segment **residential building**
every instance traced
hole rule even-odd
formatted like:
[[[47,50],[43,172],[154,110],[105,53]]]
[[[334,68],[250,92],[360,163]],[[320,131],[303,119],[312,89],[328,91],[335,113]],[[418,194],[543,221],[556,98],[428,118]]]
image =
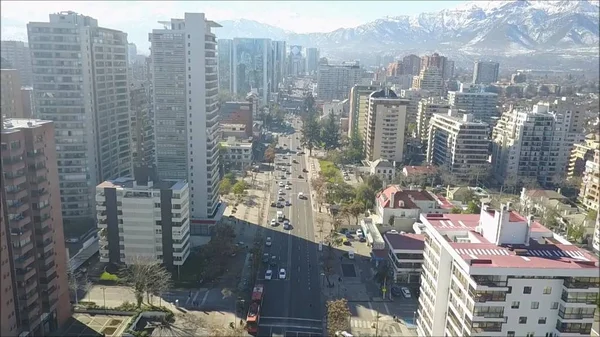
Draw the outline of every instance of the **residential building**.
[[[229,136],[219,143],[222,159],[223,157],[223,163],[226,167],[243,170],[251,166],[254,160],[253,153],[253,144],[252,139],[248,138],[244,139],[240,139],[233,136]]]
[[[382,180],[384,186],[392,183],[396,176],[395,162],[384,159],[377,159],[377,160],[369,162],[369,173],[378,177]]]
[[[498,82],[499,72],[499,63],[495,62],[476,61],[474,64],[473,73],[473,78],[472,82],[476,84],[489,84]]]
[[[137,46],[133,43],[128,43],[127,48],[128,58],[128,62],[129,64],[133,64],[135,62],[137,54]]]
[[[217,221],[223,213],[219,203],[218,184],[220,180],[219,167],[218,133],[219,127],[217,62],[215,34],[210,30],[221,25],[207,19],[203,13],[185,13],[184,19],[172,19],[163,23],[163,29],[156,29],[150,34],[154,98],[153,107],[155,130],[155,147],[158,178],[162,180],[173,179],[187,181],[190,187],[190,215],[192,219],[191,234],[209,235],[209,226]]]
[[[274,91],[274,87],[271,81],[274,70],[272,55],[272,44],[270,39],[236,38],[233,41],[233,61],[232,65],[233,73],[233,92],[240,95],[246,95],[253,90],[257,92],[262,105],[269,103],[269,94]]]
[[[455,64],[455,62],[451,60],[447,59],[446,58],[445,63],[443,69],[443,76],[444,80],[448,80],[454,78]]]
[[[243,138],[251,138],[253,135],[253,117],[255,113],[256,104],[254,104],[255,97],[250,95],[247,102],[224,102],[219,109],[219,114],[221,127],[226,124],[243,125],[244,132]]]
[[[418,76],[414,76],[413,80],[412,89],[422,89],[427,91],[431,93],[431,96],[444,96],[444,89],[443,74],[440,69],[434,66],[423,68]]]
[[[500,182],[508,178],[513,179],[517,178],[522,182],[534,180],[545,186],[556,183],[564,178],[569,162],[569,157],[574,144],[583,141],[581,108],[573,104],[568,99],[562,99],[551,103],[538,103],[532,110],[520,108],[511,108],[503,114],[493,130],[492,157],[492,164],[495,176]]]
[[[32,118],[34,111],[35,113],[34,96],[33,87],[21,87],[21,95],[23,110],[23,114],[24,118]]]
[[[20,78],[18,70],[14,69],[0,69],[0,109],[5,117],[10,118],[27,118],[32,117],[29,115],[25,115],[22,95]]]
[[[412,75],[414,76],[419,75],[421,67],[421,59],[418,55],[411,54],[404,57],[403,57],[402,61],[403,73],[408,75]]]
[[[424,259],[423,254],[425,237],[423,234],[405,233],[400,233],[396,231],[388,231],[383,235],[388,251],[388,257],[392,271],[394,282],[406,284],[416,285],[420,284],[422,266]]]
[[[571,334],[589,334],[593,323],[600,280],[598,273],[598,257],[572,244],[529,217],[525,217],[512,210],[509,203],[494,211],[484,204],[480,214],[463,215],[453,214],[422,214],[420,218],[425,236],[425,244],[417,320],[417,335],[422,336],[545,336],[567,336]]]
[[[585,169],[586,162],[593,159],[594,152],[596,149],[600,149],[600,134],[589,134],[583,142],[579,143],[573,144],[573,148],[570,155],[569,161],[569,165],[567,171],[567,177],[578,177],[582,176]]]
[[[416,129],[417,135],[423,144],[426,144],[427,142],[429,130],[429,122],[435,112],[436,113],[447,114],[451,107],[448,101],[440,97],[431,97],[425,98],[419,100],[417,108],[416,121]]]
[[[218,59],[218,66],[219,88],[221,90],[229,91],[230,93],[234,93],[233,84],[233,40],[229,39],[218,39],[217,43]]]
[[[272,48],[273,70],[272,74],[271,86],[274,93],[279,91],[279,87],[284,84],[284,79],[286,78],[288,69],[287,68],[287,58],[286,41],[272,41]]]
[[[595,224],[594,232],[592,242],[592,246],[596,253],[600,253],[600,213],[597,213]]]
[[[491,125],[499,118],[497,105],[498,103],[498,95],[494,93],[482,92],[449,91],[447,96],[451,109],[461,114],[472,114],[476,120],[480,120]]]
[[[124,263],[134,263],[139,259],[147,259],[151,261],[159,261],[168,267],[179,266],[183,265],[190,253],[190,194],[188,183],[183,180],[177,181],[154,181],[155,177],[141,176],[136,171],[137,178],[121,178],[103,182],[96,187],[97,217],[100,236],[100,261],[119,264]]]
[[[345,63],[335,65],[331,64],[320,64],[318,73],[317,88],[317,99],[324,101],[339,100],[343,100],[348,97],[351,88],[360,82],[360,80],[364,71],[360,66],[358,62],[343,62]]]
[[[410,100],[407,108],[407,127],[409,124],[416,127],[418,118],[418,109],[420,101],[427,98],[432,97],[432,93],[426,90],[422,89],[416,89],[412,88],[410,89],[406,89],[400,90],[400,97]],[[412,133],[410,136],[413,137]]]
[[[220,139],[226,139],[232,137],[235,139],[242,139],[247,140],[252,138],[248,136],[249,132],[245,124],[240,124],[220,123]]]
[[[441,213],[447,213],[449,210],[441,206],[436,197],[429,192],[424,190],[414,190],[402,189],[397,185],[389,185],[376,195],[375,209],[376,213],[379,218],[381,223],[386,224],[390,223],[390,218],[394,220],[395,224],[401,224],[408,231],[419,217],[420,214]]]
[[[154,122],[151,113],[150,83],[138,82],[132,83],[129,91],[130,97],[131,119],[131,138],[132,154],[134,165],[145,167],[154,165]]]
[[[133,61],[133,63],[129,64],[130,76],[130,82],[150,82],[150,75],[149,77],[150,70],[150,66],[149,57],[142,55],[136,55]]]
[[[366,157],[369,161],[374,161],[378,159],[384,159],[399,162],[403,162],[406,122],[406,110],[409,100],[401,99],[392,91],[388,89],[384,89],[372,93],[369,97],[369,106],[366,129],[363,133],[367,135],[364,140]]]
[[[474,120],[472,115],[463,115],[462,118],[455,115],[454,111],[450,110],[448,114],[434,114],[430,121],[426,161],[436,166],[442,166],[459,179],[470,179],[475,172],[481,172],[485,171],[489,168],[488,157],[489,157],[488,150],[490,142],[488,137],[489,127],[486,123]]]
[[[319,66],[319,62],[320,56],[319,49],[315,48],[306,48],[306,71],[310,74],[315,74],[318,70]]]
[[[54,121],[57,151],[60,193],[64,219],[75,224],[92,223],[95,216],[94,186],[101,180],[130,175],[132,170],[129,93],[129,84],[127,66],[127,34],[116,30],[99,27],[96,19],[69,11],[50,14],[48,22],[31,22],[27,25],[33,72],[33,88],[35,95],[35,117]]]
[[[587,209],[600,211],[600,150],[595,149],[593,159],[586,162],[585,171],[584,170],[579,196],[582,203]]]
[[[366,136],[362,131],[365,130],[367,121],[369,104],[369,96],[374,92],[380,89],[380,87],[376,85],[360,85],[356,84],[351,87],[349,101],[349,131],[348,138],[359,137],[364,140]]]
[[[4,40],[0,42],[0,56],[11,64],[11,69],[17,69],[19,72],[20,82],[22,86],[33,86],[32,77],[32,61],[29,47],[26,42],[18,41],[8,41]]]
[[[2,203],[3,232],[0,258],[3,272],[9,268],[2,278],[2,323],[1,330],[3,336],[41,336],[50,334],[67,322],[71,316],[71,309],[67,276],[67,258],[61,211],[54,124],[50,121],[31,119],[8,119],[3,121],[1,126],[2,188],[0,192]]]
[[[288,75],[295,77],[304,75],[306,71],[306,60],[302,52],[303,47],[298,45],[290,46],[290,50],[288,58]]]
[[[435,167],[433,166],[428,165],[426,166],[404,166],[402,170],[402,172],[405,177],[426,176],[431,176],[435,175],[437,171]]]

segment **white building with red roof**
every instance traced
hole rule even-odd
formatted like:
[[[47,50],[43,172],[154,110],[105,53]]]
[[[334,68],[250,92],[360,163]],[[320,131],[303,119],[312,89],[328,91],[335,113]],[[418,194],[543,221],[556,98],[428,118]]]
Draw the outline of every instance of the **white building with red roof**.
[[[382,224],[387,225],[392,217],[394,219],[395,225],[406,231],[410,231],[414,222],[418,220],[421,213],[446,213],[450,210],[443,207],[442,203],[438,200],[436,196],[424,190],[410,190],[402,189],[397,185],[390,185],[379,193],[376,198],[376,212]]]
[[[423,260],[424,242],[425,236],[422,234],[408,233],[393,231],[388,231],[383,235],[386,246],[393,276],[395,282],[413,284],[419,286]]]
[[[480,215],[439,214],[422,214],[420,218],[425,235],[424,258],[420,292],[417,326],[418,336],[576,336],[589,335],[592,327],[600,284],[598,257],[571,244],[542,225],[511,210],[508,203],[499,210],[493,210],[484,205]]]

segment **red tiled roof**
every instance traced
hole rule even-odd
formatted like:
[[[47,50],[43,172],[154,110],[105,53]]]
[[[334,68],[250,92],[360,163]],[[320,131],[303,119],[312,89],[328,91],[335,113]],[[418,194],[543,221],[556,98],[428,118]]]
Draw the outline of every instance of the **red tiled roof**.
[[[406,176],[421,174],[434,173],[436,170],[436,168],[432,166],[405,166],[403,170]]]
[[[385,189],[380,192],[377,197],[378,203],[385,208],[404,209],[415,209],[419,207],[412,200],[419,201],[436,201],[429,193],[425,191],[413,190],[404,190],[400,189],[398,185],[390,185]],[[401,208],[400,201],[402,201],[404,205]]]
[[[408,233],[400,233],[396,234],[388,233],[384,233],[385,240],[389,245],[390,249],[419,250],[420,251],[424,250],[424,235],[420,234]]]
[[[440,202],[440,206],[445,209],[451,209],[455,207],[455,206],[444,197],[440,195],[437,195],[437,197]]]

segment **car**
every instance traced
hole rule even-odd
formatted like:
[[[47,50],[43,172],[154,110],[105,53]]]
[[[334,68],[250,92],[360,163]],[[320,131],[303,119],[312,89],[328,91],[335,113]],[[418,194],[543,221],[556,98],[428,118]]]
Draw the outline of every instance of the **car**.
[[[273,226],[277,226],[277,222],[276,219],[272,219],[270,222],[270,225]]]
[[[287,185],[285,186],[285,190],[291,190],[291,186]]]
[[[303,168],[302,171],[304,173],[308,173],[308,170],[305,168]]]
[[[393,296],[399,297],[402,296],[402,292],[400,288],[401,287],[396,286],[392,286],[391,288],[391,292]]]
[[[351,242],[346,238],[343,238],[343,244],[347,246],[351,246]]]
[[[286,171],[286,175],[291,175],[292,173],[290,171]]]
[[[263,255],[262,262],[264,263],[268,263],[269,261],[270,256],[269,255],[268,253],[264,253]]]
[[[346,331],[336,331],[335,334],[336,337],[352,337],[354,336],[350,333]]]
[[[290,181],[287,181],[286,184],[287,186],[291,186],[292,185]]]
[[[401,291],[403,296],[406,298],[410,298],[412,297],[411,294],[410,290],[406,287],[401,287]]]
[[[279,272],[279,279],[285,279],[286,277],[286,272],[284,268],[281,268]]]
[[[285,202],[285,206],[291,206],[291,202],[292,201],[288,200]]]
[[[272,242],[271,237],[267,237],[265,243],[266,246],[270,247],[272,244]]]
[[[271,266],[275,266],[277,263],[277,258],[274,254],[273,256],[271,256],[270,264]]]
[[[299,155],[304,155],[305,153],[306,152],[303,151],[299,152]]]
[[[364,236],[364,234],[362,230],[363,229],[357,229],[356,231],[356,235],[360,237],[360,236]]]
[[[359,237],[359,241],[362,242],[366,242],[367,240],[364,236],[360,236],[362,237]]]
[[[286,176],[285,175],[281,175],[280,178],[281,180],[285,180],[286,178]]]
[[[275,207],[278,205],[274,202],[272,202],[271,205],[271,207]]]
[[[283,156],[282,159],[288,159],[288,157],[287,156]]]
[[[285,201],[285,198],[283,196],[279,196],[278,199],[279,202]]]
[[[305,198],[304,197],[304,196],[303,192],[299,192],[298,194],[298,198],[301,199]]]
[[[345,177],[343,178],[345,181],[349,181],[351,179],[347,176],[343,176]]]
[[[298,164],[299,162],[295,159],[294,158],[292,162],[295,164]]]
[[[284,187],[286,185],[282,182],[279,182],[278,186],[280,187]]]
[[[271,280],[272,278],[273,273],[271,269],[268,269],[265,274],[265,280]]]
[[[284,190],[280,189],[278,192],[278,195],[285,195],[285,194]]]
[[[280,202],[277,202],[277,208],[284,208],[284,204]]]
[[[345,237],[349,239],[353,239],[354,237],[354,235],[352,233],[348,232],[346,232],[345,235]]]

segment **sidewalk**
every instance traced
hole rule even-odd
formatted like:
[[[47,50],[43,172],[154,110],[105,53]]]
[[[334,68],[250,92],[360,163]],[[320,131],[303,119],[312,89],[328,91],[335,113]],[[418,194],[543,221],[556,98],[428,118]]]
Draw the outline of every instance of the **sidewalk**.
[[[233,224],[238,234],[242,240],[251,241],[254,237],[259,226],[263,226],[268,212],[270,202],[269,183],[270,181],[269,172],[256,173],[256,178],[252,185],[252,174],[244,178],[250,187],[247,191],[247,195],[242,202],[237,205],[237,209],[235,213],[230,213],[234,205],[231,201],[225,211],[224,216],[228,218],[231,214],[235,219],[231,219],[229,223]]]

